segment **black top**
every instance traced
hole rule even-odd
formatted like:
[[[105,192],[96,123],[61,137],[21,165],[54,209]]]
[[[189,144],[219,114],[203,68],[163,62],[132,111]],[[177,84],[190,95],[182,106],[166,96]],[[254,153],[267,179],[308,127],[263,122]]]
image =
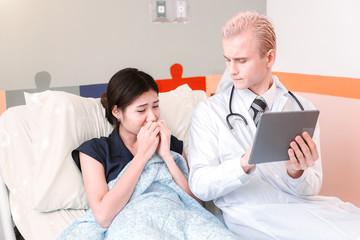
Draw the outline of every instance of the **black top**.
[[[134,157],[124,144],[117,131],[114,129],[112,133],[107,137],[94,138],[83,143],[76,149],[72,151],[72,155],[73,159],[81,171],[79,152],[81,152],[91,157],[100,162],[103,166],[105,171],[105,175],[107,183],[116,178],[121,171]],[[183,142],[175,137],[171,135],[170,150],[182,154],[183,148]]]

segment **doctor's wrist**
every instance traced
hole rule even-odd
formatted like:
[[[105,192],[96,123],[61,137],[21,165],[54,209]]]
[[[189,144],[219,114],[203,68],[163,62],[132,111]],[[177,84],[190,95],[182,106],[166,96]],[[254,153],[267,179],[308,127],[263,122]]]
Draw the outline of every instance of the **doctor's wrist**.
[[[288,168],[287,169],[287,173],[291,178],[296,179],[300,177],[301,177],[304,172],[304,170],[295,170]]]
[[[240,164],[243,170],[246,174],[250,174],[252,171],[252,169],[254,169],[256,165],[247,164],[249,159],[247,155],[248,154],[244,154],[241,158],[240,160]]]

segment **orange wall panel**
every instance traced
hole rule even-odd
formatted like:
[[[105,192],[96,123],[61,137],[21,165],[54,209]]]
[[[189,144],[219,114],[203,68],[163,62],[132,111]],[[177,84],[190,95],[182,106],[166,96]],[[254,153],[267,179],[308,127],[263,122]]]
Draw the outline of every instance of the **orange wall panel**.
[[[208,97],[209,97],[215,93],[218,85],[221,79],[222,75],[215,75],[211,76],[207,76],[206,79],[206,92]]]
[[[290,91],[311,93],[334,96],[360,99],[360,79],[343,77],[337,77],[314,75],[293,73],[277,72],[272,73],[280,78],[279,79]]]
[[[6,109],[6,102],[5,91],[0,91],[0,116]]]
[[[156,82],[159,88],[159,92],[167,92],[175,89],[179,86],[183,85],[184,84],[188,84],[191,89],[194,90],[201,90],[206,91],[206,78],[205,76],[193,77],[184,78],[182,77],[183,69],[182,65],[178,63],[174,63],[170,68],[170,72],[172,77],[172,79],[162,79],[156,80]]]

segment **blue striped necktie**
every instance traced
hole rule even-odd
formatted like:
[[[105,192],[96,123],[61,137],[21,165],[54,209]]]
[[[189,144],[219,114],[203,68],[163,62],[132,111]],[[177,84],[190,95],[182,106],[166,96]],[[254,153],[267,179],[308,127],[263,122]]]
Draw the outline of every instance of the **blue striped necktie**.
[[[253,119],[256,126],[257,126],[259,120],[261,116],[264,112],[266,108],[266,104],[262,99],[258,98],[256,98],[253,102],[251,106],[252,110],[253,108],[254,114]]]

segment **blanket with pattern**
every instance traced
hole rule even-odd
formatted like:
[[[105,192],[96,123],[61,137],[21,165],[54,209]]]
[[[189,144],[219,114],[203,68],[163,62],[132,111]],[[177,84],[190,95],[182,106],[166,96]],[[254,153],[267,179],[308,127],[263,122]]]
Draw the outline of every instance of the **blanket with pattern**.
[[[79,219],[77,219],[64,230],[57,238],[58,240],[75,239],[150,239],[162,240],[185,239],[195,240],[200,239],[209,239],[213,240],[240,239],[226,228],[220,220],[201,206],[198,202],[181,189],[174,181],[164,161],[156,154],[147,163],[141,175],[133,193],[127,205],[123,209],[114,219],[111,225],[107,228],[102,228],[96,221],[91,209]],[[182,156],[179,154],[172,152],[175,161],[185,176],[188,177],[188,171],[186,163]],[[107,184],[110,190],[128,167],[125,167],[116,179]]]

